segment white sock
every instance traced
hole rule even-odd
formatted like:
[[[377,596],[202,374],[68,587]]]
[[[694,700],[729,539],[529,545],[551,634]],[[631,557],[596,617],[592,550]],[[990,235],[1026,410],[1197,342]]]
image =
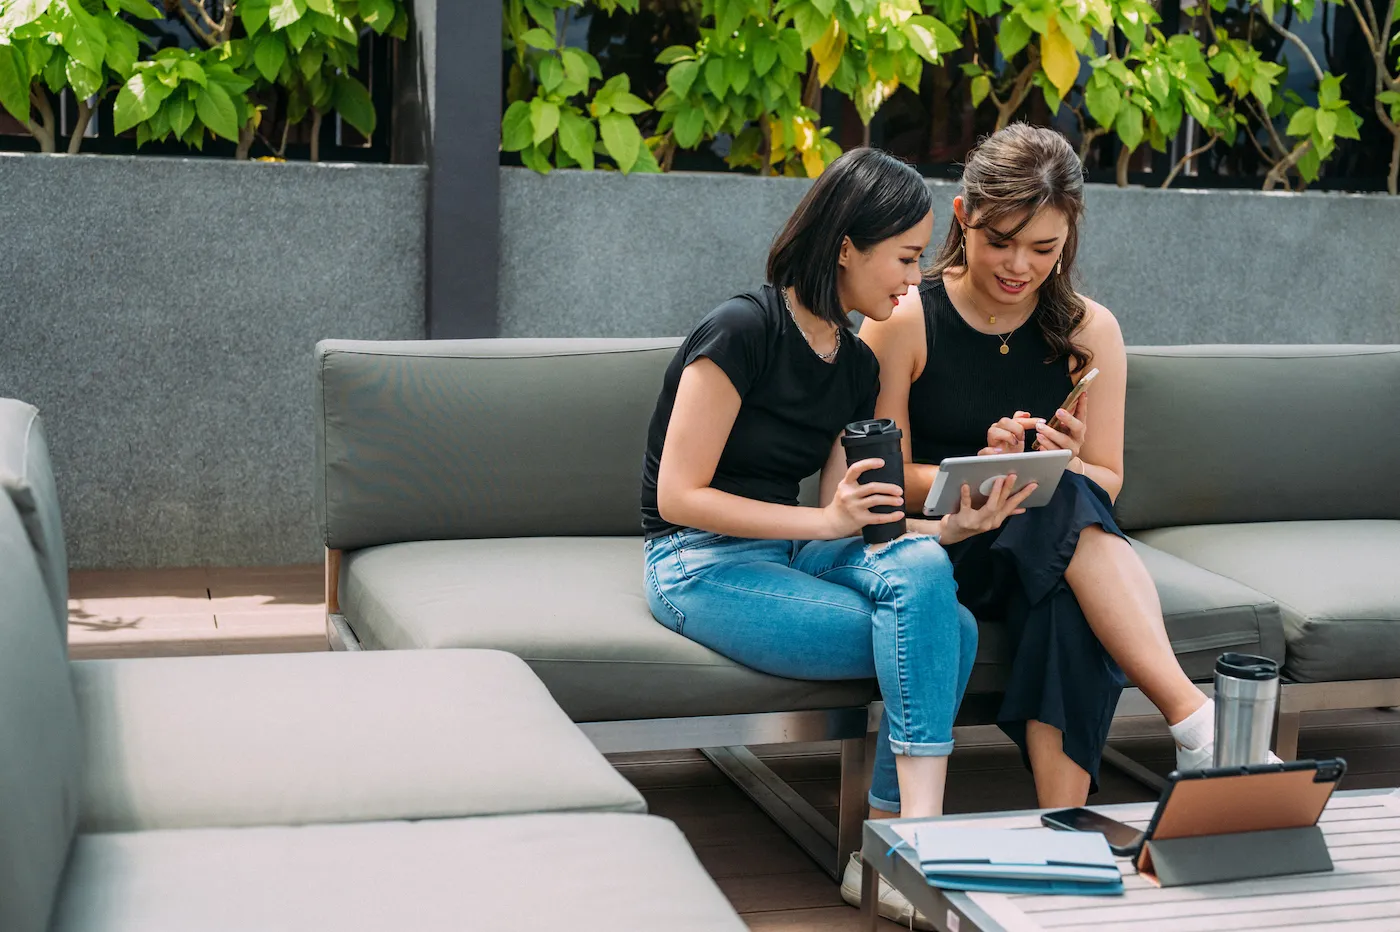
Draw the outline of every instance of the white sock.
[[[1177,744],[1187,749],[1198,749],[1213,741],[1214,735],[1214,718],[1215,708],[1213,700],[1207,699],[1201,707],[1180,722],[1169,726],[1170,731]]]

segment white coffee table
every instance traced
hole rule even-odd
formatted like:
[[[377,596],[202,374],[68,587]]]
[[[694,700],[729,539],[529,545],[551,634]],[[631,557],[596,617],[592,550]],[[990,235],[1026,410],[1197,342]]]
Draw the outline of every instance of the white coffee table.
[[[891,825],[919,820],[866,821],[863,832],[863,907],[873,930],[877,922],[874,895],[877,873],[895,886],[943,932],[1040,932],[1057,929],[1103,932],[1180,932],[1337,926],[1349,932],[1400,931],[1400,790],[1360,790],[1335,793],[1320,821],[1336,869],[1332,872],[1159,889],[1138,876],[1129,858],[1119,858],[1125,886],[1124,896],[1011,895],[946,891],[928,885],[908,846],[889,851],[900,840]],[[980,827],[1021,829],[1039,827],[1040,810],[940,817],[929,821]],[[1090,807],[1141,829],[1146,827],[1155,803]]]

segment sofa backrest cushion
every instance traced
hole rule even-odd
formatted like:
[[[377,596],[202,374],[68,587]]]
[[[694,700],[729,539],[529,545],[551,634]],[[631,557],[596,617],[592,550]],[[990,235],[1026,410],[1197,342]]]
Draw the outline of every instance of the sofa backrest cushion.
[[[324,542],[335,550],[411,540],[508,537],[640,535],[640,485],[647,426],[668,364],[680,341],[673,339],[494,339],[486,340],[377,342],[323,341],[316,352],[317,507]]]
[[[76,825],[81,774],[80,731],[64,643],[52,622],[50,598],[25,529],[9,496],[0,495],[0,642],[0,930],[7,932],[45,932]]]
[[[1125,444],[1125,483],[1116,506],[1119,522],[1126,530],[1200,524],[1322,519],[1400,519],[1400,486],[1393,477],[1400,460],[1400,434],[1387,423],[1400,392],[1400,346],[1237,346],[1134,347],[1129,349]]]
[[[57,492],[44,431],[36,408],[21,401],[0,398],[0,488],[13,502],[25,527],[46,585],[54,619],[65,645],[67,636],[68,565]]]

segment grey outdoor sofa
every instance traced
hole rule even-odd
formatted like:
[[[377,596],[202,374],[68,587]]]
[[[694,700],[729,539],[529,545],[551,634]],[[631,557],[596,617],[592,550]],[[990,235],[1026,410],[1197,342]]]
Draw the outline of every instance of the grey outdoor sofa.
[[[505,652],[476,650],[67,661],[66,558],[56,494],[38,414],[28,405],[0,398],[0,931],[13,932],[289,932],[319,928],[350,932],[548,929],[742,932],[744,926],[672,822],[646,815],[644,801],[562,713],[524,663]]]
[[[339,649],[491,647],[517,654],[529,663],[564,709],[604,751],[700,747],[833,874],[859,840],[869,735],[879,709],[874,682],[810,682],[774,678],[740,666],[652,621],[642,594],[639,481],[646,425],[676,340],[500,340],[423,342],[323,341],[316,352],[317,509],[327,553],[328,628]],[[1222,650],[1260,653],[1284,662],[1289,680],[1282,698],[1277,751],[1295,756],[1299,715],[1308,710],[1400,705],[1400,489],[1389,474],[1400,453],[1394,431],[1376,431],[1378,406],[1400,395],[1400,347],[1239,347],[1132,348],[1130,358],[1125,487],[1117,510],[1157,584],[1172,642],[1189,676],[1204,681]],[[834,827],[772,774],[744,745],[823,739],[842,741],[841,812]],[[959,722],[990,724],[1008,671],[1003,630],[993,619],[982,623],[977,662]],[[1119,716],[1156,714],[1138,691],[1127,691]],[[1150,781],[1151,775],[1111,750],[1106,759]]]

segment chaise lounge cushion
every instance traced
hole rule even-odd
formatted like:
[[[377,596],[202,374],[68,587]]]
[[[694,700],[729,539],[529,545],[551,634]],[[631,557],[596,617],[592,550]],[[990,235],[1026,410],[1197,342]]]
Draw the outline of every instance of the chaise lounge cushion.
[[[1307,521],[1175,527],[1134,533],[1155,547],[1267,594],[1280,604],[1287,645],[1286,676],[1300,682],[1400,677],[1400,571],[1395,558],[1400,552],[1400,520],[1355,520],[1347,521]]]
[[[72,667],[83,723],[86,761],[81,831],[121,831],[430,818],[567,810],[644,811],[644,801],[557,707],[541,683],[518,658],[496,651],[300,654],[76,662]]]
[[[649,816],[613,814],[549,814],[473,819],[82,835],[78,839],[52,932],[303,932],[307,930],[366,932],[407,929],[424,932],[525,929],[613,932],[617,930],[664,930],[668,932],[743,932],[744,926],[672,823]]]
[[[0,494],[8,494],[17,510],[37,559],[48,593],[52,614],[66,645],[68,614],[67,604],[68,594],[67,558],[56,485],[51,466],[45,435],[37,408],[17,400],[0,398]]]
[[[53,622],[52,605],[26,530],[10,497],[0,492],[0,929],[4,932],[45,932],[77,820],[81,744],[64,643]]]

